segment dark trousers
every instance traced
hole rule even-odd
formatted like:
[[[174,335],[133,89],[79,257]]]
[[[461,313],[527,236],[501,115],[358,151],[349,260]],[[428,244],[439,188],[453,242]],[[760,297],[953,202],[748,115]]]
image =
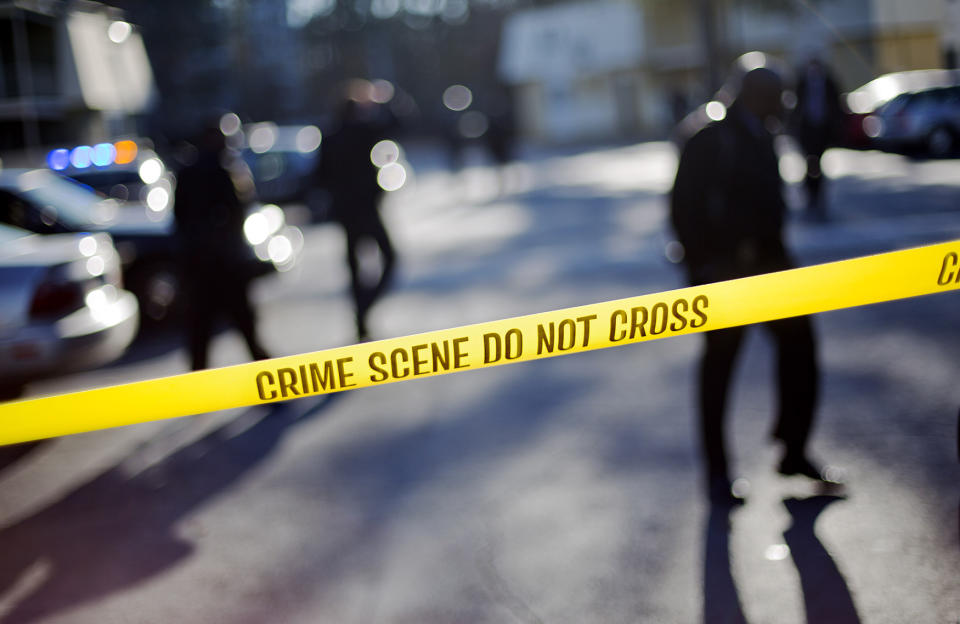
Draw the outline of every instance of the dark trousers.
[[[389,284],[395,267],[396,254],[382,221],[377,218],[369,220],[361,226],[352,224],[344,224],[347,247],[347,260],[351,276],[351,291],[354,302],[358,333],[363,340],[367,333],[366,320],[370,309],[383,293]],[[379,249],[382,262],[380,273],[375,276],[365,275],[361,268],[360,257],[363,241],[371,241]]]
[[[804,182],[807,195],[807,210],[809,215],[821,219],[826,217],[826,206],[824,202],[825,182],[821,164],[822,156],[830,144],[830,131],[828,127],[812,126],[804,126],[801,132],[800,141],[806,160],[806,171]]]
[[[256,317],[248,296],[248,280],[242,277],[222,274],[216,275],[195,275],[187,280],[187,291],[190,298],[190,307],[188,335],[192,370],[199,370],[207,367],[209,344],[217,321],[224,317],[232,323],[241,333],[254,360],[265,359],[269,357],[260,343],[255,330]]]
[[[803,455],[812,425],[818,390],[818,377],[814,336],[809,317],[796,317],[763,323],[763,327],[769,331],[776,342],[777,358],[778,415],[772,436],[784,442],[786,453]],[[709,474],[713,477],[728,477],[728,466],[724,434],[724,426],[728,393],[735,361],[741,345],[745,328],[735,327],[705,333],[705,349],[701,360],[699,389],[701,440]]]

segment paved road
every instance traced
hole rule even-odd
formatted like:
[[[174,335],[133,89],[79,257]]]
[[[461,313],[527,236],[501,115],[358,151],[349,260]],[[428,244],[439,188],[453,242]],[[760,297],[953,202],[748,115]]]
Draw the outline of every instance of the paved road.
[[[824,383],[821,417],[814,441],[816,455],[846,467],[850,484],[844,496],[825,496],[772,472],[778,454],[766,442],[772,404],[770,345],[755,331],[741,360],[731,431],[738,471],[751,481],[750,503],[731,514],[709,509],[700,492],[690,390],[699,337],[694,336],[368,389],[335,396],[128,427],[3,450],[0,489],[0,622],[364,623],[531,622],[958,622],[960,611],[956,418],[960,402],[958,297],[951,294],[824,314],[817,318]],[[574,153],[531,153],[500,176],[478,163],[451,177],[428,151],[410,153],[417,176],[384,207],[403,259],[396,288],[373,313],[371,331],[383,338],[681,286],[679,271],[664,258],[664,193],[672,179],[675,157],[666,144],[647,144]],[[960,237],[960,161],[918,162],[880,153],[830,153],[832,221],[827,225],[792,224],[790,238],[805,264]],[[353,338],[340,233],[329,225],[306,228],[306,259],[298,269],[256,287],[265,343],[278,355],[342,345]],[[187,359],[175,335],[142,341],[119,365],[31,386],[36,395],[185,371]],[[246,357],[240,339],[227,332],[214,343],[212,363],[225,366]],[[795,160],[787,156],[783,173],[795,179]]]

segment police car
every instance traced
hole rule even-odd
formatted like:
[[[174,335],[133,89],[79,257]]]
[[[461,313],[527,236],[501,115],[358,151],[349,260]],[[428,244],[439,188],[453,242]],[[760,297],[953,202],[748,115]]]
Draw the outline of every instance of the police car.
[[[153,221],[164,221],[172,207],[174,182],[174,177],[148,143],[131,139],[126,139],[113,142],[53,149],[47,154],[46,163],[49,168],[82,184],[106,197],[112,198],[123,206],[143,210],[147,218]]]
[[[111,235],[122,262],[124,284],[138,297],[143,322],[164,322],[177,315],[183,304],[178,273],[178,254],[172,207],[172,192],[168,192],[165,202],[150,203],[150,195],[156,188],[167,189],[164,185],[150,187],[168,175],[162,163],[159,177],[148,168],[159,166],[148,163],[144,186],[135,192],[148,198],[146,203],[129,199],[125,201],[96,192],[87,185],[61,174],[92,169],[91,173],[117,172],[134,161],[110,164],[107,154],[125,161],[121,146],[113,145],[113,151],[95,146],[82,146],[67,151],[68,164],[64,166],[63,153],[55,150],[48,155],[49,169],[0,169],[0,222],[43,234],[70,232],[106,232]],[[249,210],[244,229],[250,252],[251,276],[287,270],[294,265],[302,248],[303,236],[298,229],[287,224],[282,210],[275,206],[254,205]],[[151,155],[137,165],[138,176],[145,163],[161,160]]]

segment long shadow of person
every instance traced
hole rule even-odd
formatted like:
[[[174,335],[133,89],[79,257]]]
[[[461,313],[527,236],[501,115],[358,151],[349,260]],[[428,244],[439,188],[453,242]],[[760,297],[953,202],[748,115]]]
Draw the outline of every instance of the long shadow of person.
[[[235,420],[168,456],[163,461],[130,478],[119,465],[109,469],[47,507],[0,531],[0,595],[13,604],[0,605],[0,622],[13,623],[33,622],[135,585],[158,574],[190,556],[196,545],[178,535],[178,522],[238,482],[272,452],[289,428],[319,414],[336,395],[329,395],[316,401],[254,408],[239,415],[237,419],[260,419],[237,436]]]
[[[860,620],[851,594],[844,578],[833,559],[815,534],[814,527],[817,517],[828,505],[846,498],[834,495],[818,495],[803,499],[787,498],[782,502],[792,517],[792,525],[783,533],[800,578],[807,621],[812,624],[859,624]]]
[[[706,525],[703,589],[704,595],[703,622],[711,624],[746,624],[747,620],[744,615],[735,583],[731,572],[729,547],[730,515],[733,508],[727,505],[715,504],[711,506]]]

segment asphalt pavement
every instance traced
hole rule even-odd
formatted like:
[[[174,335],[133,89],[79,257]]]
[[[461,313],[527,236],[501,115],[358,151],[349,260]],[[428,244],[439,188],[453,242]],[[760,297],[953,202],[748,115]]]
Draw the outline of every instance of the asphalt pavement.
[[[734,511],[709,507],[701,488],[692,397],[693,371],[702,338],[690,336],[276,404],[132,426],[0,450],[0,622],[358,623],[645,622],[960,623],[960,468],[957,439],[960,381],[958,294],[952,293],[822,314],[815,318],[824,389],[812,446],[815,457],[845,468],[847,487],[830,493],[774,473],[779,451],[768,442],[774,399],[771,346],[761,330],[751,332],[738,367],[729,434],[736,471],[750,482],[748,503]],[[519,161],[499,170],[474,153],[462,171],[448,172],[439,153],[427,147],[409,149],[409,184],[386,200],[383,211],[401,257],[396,284],[371,315],[371,334],[383,338],[682,287],[681,271],[666,259],[666,200],[677,158],[667,143],[580,150],[528,150]],[[795,210],[788,235],[800,264],[809,264],[960,238],[960,160],[920,161],[888,154],[836,150],[828,154],[830,221],[810,224]],[[354,339],[341,232],[331,224],[305,225],[305,256],[294,270],[258,283],[255,292],[264,344],[278,356],[348,344]],[[29,386],[34,396],[185,372],[189,361],[176,332],[144,337],[119,364]],[[239,335],[225,331],[210,350],[213,366],[243,362],[247,355]],[[781,164],[785,178],[798,181],[797,158],[787,153]],[[788,193],[795,208],[803,199],[794,183]]]

